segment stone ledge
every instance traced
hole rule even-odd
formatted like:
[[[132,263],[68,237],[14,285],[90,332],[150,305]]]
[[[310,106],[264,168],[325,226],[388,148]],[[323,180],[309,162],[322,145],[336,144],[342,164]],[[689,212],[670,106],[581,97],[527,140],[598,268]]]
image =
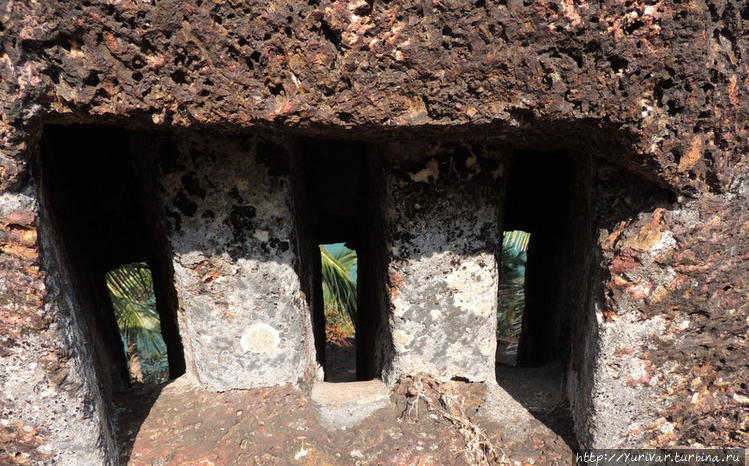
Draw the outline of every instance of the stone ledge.
[[[345,429],[354,426],[373,413],[389,404],[389,392],[387,387],[381,380],[372,380],[371,381],[340,383],[331,383],[321,382],[314,385],[311,392],[311,398],[317,407],[324,426]]]

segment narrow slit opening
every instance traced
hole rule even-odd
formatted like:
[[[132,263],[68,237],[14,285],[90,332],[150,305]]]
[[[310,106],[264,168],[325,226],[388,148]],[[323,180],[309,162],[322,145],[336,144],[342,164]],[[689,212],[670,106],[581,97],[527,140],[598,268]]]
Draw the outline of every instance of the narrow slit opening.
[[[579,255],[584,242],[589,241],[585,233],[587,211],[584,207],[586,192],[582,163],[566,154],[549,152],[525,152],[517,155],[510,169],[505,195],[504,213],[497,323],[497,351],[495,363],[497,382],[532,414],[567,441],[572,449],[577,448],[566,386],[570,360],[573,355],[572,333],[584,307],[579,304],[577,294],[586,285],[582,283],[587,259]]]
[[[531,239],[531,233],[522,230],[504,231],[502,240],[499,307],[497,315],[497,364],[509,366],[517,366],[517,355],[522,328],[526,302],[525,273],[528,247]]]
[[[166,345],[162,336],[161,321],[157,308],[151,268],[144,261],[122,265],[106,272],[105,279],[108,293],[117,324],[127,363],[131,383],[152,384],[160,384],[169,380],[169,366]]]
[[[295,202],[304,264],[300,265],[309,299],[317,362],[323,371],[323,379],[328,382],[366,381],[380,378],[390,351],[386,348],[388,327],[386,316],[387,300],[384,267],[385,254],[381,228],[381,169],[372,147],[362,142],[338,140],[300,139],[297,145],[294,166]],[[336,260],[343,260],[345,264],[334,267]],[[343,293],[335,300],[332,291]],[[339,282],[333,279],[337,269]]]
[[[130,309],[140,306],[140,313],[130,314],[130,326],[141,325],[140,333],[131,330],[133,352],[152,343],[146,354],[159,369],[142,375],[143,382],[157,384],[180,376],[186,369],[175,309],[177,305],[171,258],[153,199],[149,197],[151,180],[146,164],[130,148],[130,131],[110,126],[86,125],[50,126],[44,128],[38,165],[36,169],[42,195],[43,212],[50,224],[50,244],[57,252],[62,279],[64,300],[90,347],[95,371],[106,396],[129,391],[141,377],[131,377],[133,358],[126,345],[128,330],[118,325],[127,323],[117,314],[127,299],[128,289],[116,290],[113,280],[124,277],[128,270],[142,281],[139,297],[130,296]],[[146,333],[153,337],[149,343]]]
[[[350,248],[350,243],[320,244],[321,264],[321,277],[323,293],[325,328],[325,363],[324,367],[325,379],[330,382],[349,382],[357,380],[357,327],[358,315],[357,254],[355,250]]]

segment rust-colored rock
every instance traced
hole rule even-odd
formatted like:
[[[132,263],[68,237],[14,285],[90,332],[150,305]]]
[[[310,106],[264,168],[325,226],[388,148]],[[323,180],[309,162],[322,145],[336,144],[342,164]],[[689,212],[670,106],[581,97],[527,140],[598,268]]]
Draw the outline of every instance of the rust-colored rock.
[[[113,397],[112,371],[98,353],[105,338],[90,316],[97,303],[82,296],[89,281],[60,227],[75,208],[55,210],[46,194],[58,181],[41,163],[68,150],[41,142],[50,125],[84,124],[94,135],[104,124],[120,128],[132,149],[149,222],[176,235],[184,217],[194,219],[191,239],[213,240],[199,228],[219,224],[204,192],[222,183],[189,175],[205,174],[207,153],[217,167],[225,167],[223,140],[239,155],[256,138],[258,161],[289,217],[273,225],[304,224],[298,194],[284,186],[299,186],[297,161],[284,159],[314,138],[364,141],[378,155],[383,147],[407,147],[400,158],[442,156],[446,146],[457,151],[496,152],[496,176],[511,181],[513,165],[540,152],[569,155],[573,195],[563,227],[564,242],[560,298],[579,314],[562,332],[580,345],[569,355],[566,391],[571,392],[578,439],[583,446],[744,446],[749,444],[749,301],[749,8],[743,0],[571,1],[548,0],[254,1],[227,0],[91,1],[48,0],[0,3],[0,420],[0,461],[98,464],[119,458]],[[315,443],[308,445],[287,425],[262,426],[259,417],[286,420],[262,400],[278,396],[304,413],[311,411],[304,395],[281,388],[247,392],[173,394],[169,387],[145,423],[131,460],[157,458],[160,439],[170,438],[172,450],[191,445],[190,416],[212,406],[229,411],[206,420],[211,435],[235,425],[234,403],[249,403],[256,417],[242,428],[259,438],[279,430],[313,463],[342,461],[325,431],[314,429]],[[233,249],[215,252],[240,261],[255,212],[228,186],[214,201],[227,209]],[[230,450],[185,450],[171,460],[254,460],[267,463],[287,458],[278,445],[264,456],[246,452],[238,437]],[[229,260],[222,271],[201,259],[194,263],[195,290],[207,290],[235,272]],[[387,300],[407,299],[412,278],[392,271],[380,276]],[[258,231],[258,248],[293,250],[306,230],[296,225],[286,239]],[[394,461],[424,463],[429,459],[414,447],[417,431],[406,429]],[[167,252],[160,271],[174,275],[172,243],[156,234],[139,242]],[[473,180],[469,165],[450,155],[435,170]],[[381,449],[393,425],[373,425],[367,443]],[[300,309],[315,296],[302,281],[288,305]],[[414,179],[427,193],[413,212],[429,210],[430,170]],[[211,149],[173,151],[188,135]],[[303,277],[308,265],[289,252],[289,269]],[[185,315],[175,290],[161,297]],[[227,319],[236,317],[222,296],[215,296]],[[104,165],[115,157],[116,147],[99,150]],[[415,232],[394,230],[405,245]],[[91,225],[99,248],[106,234]],[[299,368],[300,377],[313,378],[310,370]],[[78,238],[84,250],[92,238]]]

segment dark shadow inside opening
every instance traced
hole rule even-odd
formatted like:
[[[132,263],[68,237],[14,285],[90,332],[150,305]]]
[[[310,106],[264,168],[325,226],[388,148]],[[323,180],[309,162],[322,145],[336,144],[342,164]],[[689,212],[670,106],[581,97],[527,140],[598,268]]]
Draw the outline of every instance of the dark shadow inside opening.
[[[171,380],[185,373],[185,362],[176,319],[177,298],[174,288],[171,255],[167,248],[167,241],[161,229],[155,200],[151,197],[149,173],[140,166],[141,161],[129,151],[129,139],[132,135],[120,128],[92,125],[48,126],[43,129],[40,156],[35,166],[44,216],[49,219],[51,241],[59,252],[70,288],[63,290],[72,306],[68,311],[75,315],[90,351],[97,379],[110,417],[119,399],[151,409],[149,404],[135,397],[138,393],[159,391],[160,385],[155,384],[150,388],[134,382],[129,375],[127,351],[118,324],[112,299],[107,283],[107,273],[128,264],[139,264],[151,277],[152,318],[158,322],[158,329],[167,357],[165,372]],[[119,448],[126,457],[129,453],[129,447],[125,444]]]
[[[564,439],[573,451],[577,448],[571,414],[565,388],[565,380],[571,349],[570,335],[575,324],[578,297],[577,293],[586,271],[586,259],[578,254],[591,242],[586,227],[588,220],[587,199],[589,195],[583,160],[574,159],[562,153],[525,152],[517,155],[510,170],[505,197],[504,231],[506,244],[509,231],[519,231],[530,233],[524,260],[524,308],[521,325],[519,320],[512,324],[517,341],[504,342],[500,335],[498,342],[496,373],[498,383],[540,420]],[[512,299],[508,287],[500,287],[500,303]],[[510,274],[513,264],[505,263],[502,270]],[[508,261],[509,255],[503,254],[503,260]],[[499,314],[500,325],[504,316]]]
[[[382,371],[382,350],[378,342],[384,341],[380,336],[384,330],[385,302],[383,262],[384,253],[381,234],[379,180],[381,175],[373,147],[360,142],[337,140],[302,139],[297,142],[295,162],[295,201],[303,259],[310,264],[305,267],[311,298],[312,317],[318,363],[324,368],[326,381],[335,382],[372,380],[379,377]],[[340,340],[334,341],[336,329],[327,324],[323,291],[323,277],[319,244],[343,243],[356,253],[356,313],[353,337],[350,347],[339,345]],[[355,353],[355,375],[351,365]]]

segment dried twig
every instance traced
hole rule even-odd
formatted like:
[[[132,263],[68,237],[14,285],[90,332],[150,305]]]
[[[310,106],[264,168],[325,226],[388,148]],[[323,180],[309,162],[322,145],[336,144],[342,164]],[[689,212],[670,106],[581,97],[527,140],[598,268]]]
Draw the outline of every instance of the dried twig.
[[[406,390],[408,395],[407,405],[402,417],[409,417],[414,421],[418,421],[419,415],[419,403],[423,400],[428,410],[440,416],[452,424],[464,439],[465,445],[463,453],[470,464],[482,465],[497,464],[510,464],[508,457],[502,449],[494,445],[482,428],[473,422],[466,414],[464,408],[464,397],[450,391],[442,384],[430,379],[426,381],[424,376],[415,376]],[[439,406],[427,394],[427,387],[425,387],[425,381],[435,393]]]

